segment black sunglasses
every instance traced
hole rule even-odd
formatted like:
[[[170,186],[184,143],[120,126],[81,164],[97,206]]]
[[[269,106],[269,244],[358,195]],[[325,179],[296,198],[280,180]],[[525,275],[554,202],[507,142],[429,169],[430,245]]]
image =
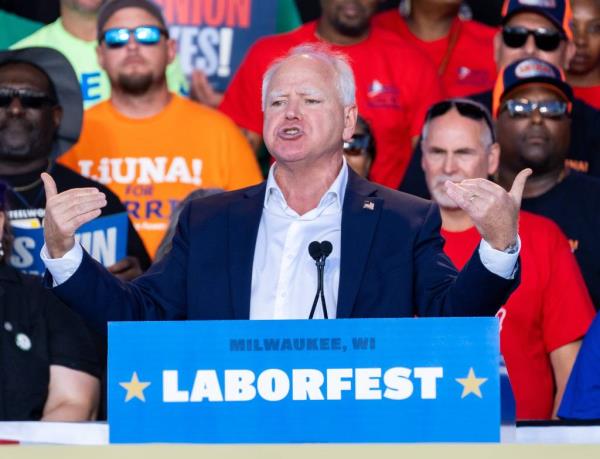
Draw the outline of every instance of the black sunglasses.
[[[502,35],[505,45],[511,48],[519,48],[525,45],[529,35],[533,35],[536,47],[540,50],[548,52],[555,51],[559,46],[561,42],[566,37],[561,32],[544,28],[530,29],[518,26],[505,26],[502,31]]]
[[[21,106],[25,109],[39,109],[46,106],[53,106],[57,104],[57,102],[54,98],[47,94],[27,89],[4,88],[0,88],[0,108],[8,108],[12,103],[15,98],[19,99]]]
[[[494,126],[490,115],[486,108],[478,103],[467,99],[449,99],[437,103],[431,106],[428,111],[426,117],[426,123],[428,123],[435,118],[436,118],[445,114],[453,108],[457,110],[461,116],[478,121],[484,120],[491,133],[492,142],[495,143],[496,139]]]
[[[370,155],[370,152],[373,147],[373,143],[371,135],[367,134],[355,134],[350,140],[343,143],[343,150],[344,154],[351,156],[357,156],[363,154]]]

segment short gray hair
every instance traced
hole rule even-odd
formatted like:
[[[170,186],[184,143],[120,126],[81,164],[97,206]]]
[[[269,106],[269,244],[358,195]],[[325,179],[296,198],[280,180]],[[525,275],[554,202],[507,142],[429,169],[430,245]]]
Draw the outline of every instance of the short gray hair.
[[[340,52],[335,52],[328,46],[324,44],[302,44],[291,49],[286,56],[273,62],[266,71],[263,77],[262,86],[262,110],[264,111],[266,107],[267,89],[275,72],[285,63],[293,57],[303,55],[318,60],[327,64],[332,67],[337,76],[335,83],[337,89],[343,106],[355,105],[355,82],[354,75],[346,55]]]
[[[445,115],[453,110],[457,112],[460,116],[465,117],[474,121],[478,121],[482,127],[483,125],[480,137],[480,141],[484,149],[488,148],[496,142],[495,138],[496,138],[492,119],[486,107],[479,103],[470,99],[458,98],[451,98],[432,105],[428,110],[424,124],[421,131],[421,143],[427,140],[430,128],[430,123],[434,120]],[[479,120],[463,115],[454,104],[457,103],[465,103],[480,108],[483,117]],[[451,105],[450,106],[446,113],[432,117],[431,112],[434,107],[445,102]]]

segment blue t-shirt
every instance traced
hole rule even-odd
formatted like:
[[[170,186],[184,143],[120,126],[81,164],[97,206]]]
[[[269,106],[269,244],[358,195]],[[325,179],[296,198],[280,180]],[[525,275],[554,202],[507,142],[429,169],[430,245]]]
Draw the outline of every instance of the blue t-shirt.
[[[583,342],[563,396],[562,402],[558,412],[558,416],[565,419],[596,420],[600,420],[600,317],[596,316]]]

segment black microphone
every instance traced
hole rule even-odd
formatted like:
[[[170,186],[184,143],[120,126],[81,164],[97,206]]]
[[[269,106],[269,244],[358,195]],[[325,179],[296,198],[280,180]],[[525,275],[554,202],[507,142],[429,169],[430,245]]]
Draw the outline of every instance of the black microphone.
[[[322,241],[320,245],[321,253],[322,251],[323,261],[331,254],[333,247],[331,242],[327,241]]]
[[[309,245],[308,249],[309,253],[310,256],[317,262],[318,262],[322,255],[322,250],[321,245],[322,244],[317,241],[312,241]]]
[[[323,286],[324,282],[324,270],[326,258],[331,254],[333,247],[330,241],[324,241],[320,243],[316,241],[310,243],[308,248],[310,256],[315,260],[318,273],[318,287],[309,316],[309,320],[313,318],[317,303],[320,297],[322,302],[323,314],[324,318],[328,320],[328,314],[327,312]]]

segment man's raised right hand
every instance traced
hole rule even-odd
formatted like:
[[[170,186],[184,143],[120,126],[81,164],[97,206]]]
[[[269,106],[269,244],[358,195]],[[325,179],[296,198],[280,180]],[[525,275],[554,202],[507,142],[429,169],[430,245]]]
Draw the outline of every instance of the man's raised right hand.
[[[44,236],[47,249],[51,258],[61,258],[72,249],[75,243],[74,235],[78,228],[97,217],[101,214],[101,210],[107,203],[105,194],[94,188],[74,188],[58,194],[56,184],[50,175],[42,172],[41,177],[44,184],[46,196],[46,205],[44,225]]]

